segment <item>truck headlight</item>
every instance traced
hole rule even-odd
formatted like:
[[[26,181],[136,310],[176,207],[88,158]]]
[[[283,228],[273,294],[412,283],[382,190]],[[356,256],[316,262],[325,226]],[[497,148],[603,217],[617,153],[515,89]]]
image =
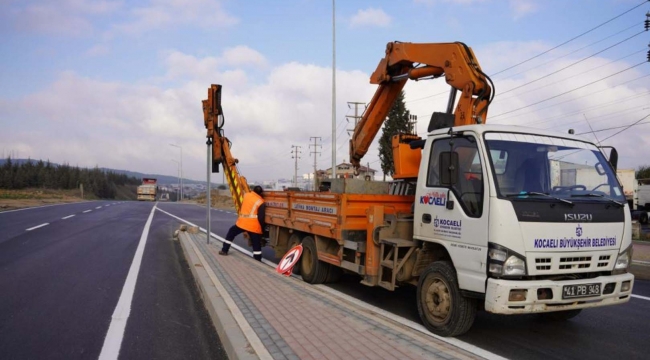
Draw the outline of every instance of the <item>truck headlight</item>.
[[[488,273],[494,277],[511,276],[522,276],[526,275],[526,266],[525,257],[524,257],[513,251],[497,244],[489,243],[488,246]]]
[[[614,268],[613,274],[619,274],[627,272],[627,269],[630,263],[632,258],[633,246],[631,243],[625,250],[618,255]]]
[[[511,255],[506,261],[504,265],[503,271],[503,275],[526,275],[525,261],[521,259],[514,255]]]

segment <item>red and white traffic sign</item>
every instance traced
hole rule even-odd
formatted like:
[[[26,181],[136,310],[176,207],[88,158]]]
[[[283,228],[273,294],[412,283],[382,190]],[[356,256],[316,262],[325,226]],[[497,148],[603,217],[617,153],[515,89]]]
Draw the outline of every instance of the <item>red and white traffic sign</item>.
[[[302,253],[303,249],[301,244],[298,244],[291,249],[286,253],[278,264],[276,268],[277,272],[286,276],[291,276],[293,268],[297,263]]]

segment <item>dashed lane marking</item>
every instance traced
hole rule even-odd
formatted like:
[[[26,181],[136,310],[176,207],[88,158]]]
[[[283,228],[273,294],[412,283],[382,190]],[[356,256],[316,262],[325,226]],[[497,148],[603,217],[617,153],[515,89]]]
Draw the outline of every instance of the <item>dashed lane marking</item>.
[[[75,216],[75,214],[74,214],[72,215],[71,215],[61,218],[63,220],[71,218]]]
[[[103,207],[101,206],[99,206],[94,209],[99,209]]]
[[[85,210],[87,211],[83,211],[83,213],[87,213],[93,211],[91,210]]]
[[[631,297],[640,299],[650,301],[650,297],[648,297],[637,295],[632,294]]]
[[[30,231],[46,226],[50,224],[48,223],[44,223],[39,225],[26,229],[26,231]]]

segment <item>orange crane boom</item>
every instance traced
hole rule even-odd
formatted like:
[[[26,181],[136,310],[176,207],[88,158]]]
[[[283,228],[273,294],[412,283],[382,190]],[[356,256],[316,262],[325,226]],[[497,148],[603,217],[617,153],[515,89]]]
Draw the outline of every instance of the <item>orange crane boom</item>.
[[[395,101],[408,79],[415,80],[445,76],[446,81],[452,88],[446,113],[450,115],[459,89],[462,93],[453,115],[453,126],[481,123],[485,123],[487,115],[487,108],[493,97],[493,86],[490,79],[481,69],[471,49],[463,43],[414,43],[392,42],[387,44],[386,55],[379,63],[377,68],[370,77],[370,83],[379,85],[362,118],[355,128],[350,144],[350,161],[357,170],[360,166],[360,161],[366,153]],[[449,120],[449,116],[439,118]]]

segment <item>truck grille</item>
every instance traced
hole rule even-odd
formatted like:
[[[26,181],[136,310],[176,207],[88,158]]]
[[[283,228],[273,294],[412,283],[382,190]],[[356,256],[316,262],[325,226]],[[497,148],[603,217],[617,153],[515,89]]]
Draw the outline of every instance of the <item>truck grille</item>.
[[[586,271],[601,271],[610,268],[616,251],[606,254],[590,253],[578,256],[567,256],[563,254],[551,254],[547,253],[541,254],[533,254],[531,267],[533,268],[530,275],[557,273],[588,272]]]

